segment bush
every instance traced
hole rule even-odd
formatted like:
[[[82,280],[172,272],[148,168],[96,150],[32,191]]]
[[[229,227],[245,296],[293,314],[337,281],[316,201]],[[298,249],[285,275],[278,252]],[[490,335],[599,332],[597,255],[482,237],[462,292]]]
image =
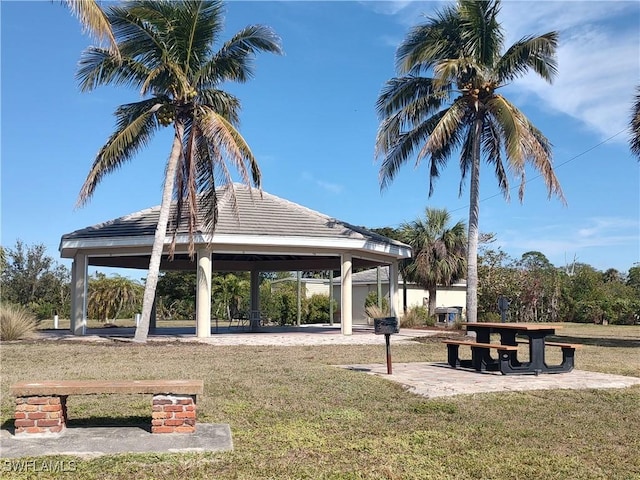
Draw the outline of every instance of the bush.
[[[36,328],[36,320],[34,314],[26,308],[22,306],[4,303],[0,307],[0,340],[5,341],[19,340],[32,336]]]
[[[329,296],[321,294],[314,294],[308,299],[306,299],[306,315],[303,315],[303,323],[309,324],[318,323],[329,323]]]
[[[435,326],[435,319],[428,314],[428,308],[424,306],[414,306],[409,308],[402,318],[401,321],[401,327],[408,328],[419,326]]]
[[[390,312],[388,307],[379,308],[377,305],[370,305],[365,307],[365,312],[368,317],[373,319],[376,318],[384,318],[390,316]]]
[[[491,312],[484,312],[480,315],[478,315],[478,321],[481,322],[489,322],[487,323],[496,322],[501,322],[501,316],[499,313]]]
[[[372,291],[368,293],[368,294],[365,300],[365,305],[364,303],[365,308],[373,306],[378,307],[378,297],[376,291]],[[389,305],[386,296],[382,296],[382,310],[389,310]]]

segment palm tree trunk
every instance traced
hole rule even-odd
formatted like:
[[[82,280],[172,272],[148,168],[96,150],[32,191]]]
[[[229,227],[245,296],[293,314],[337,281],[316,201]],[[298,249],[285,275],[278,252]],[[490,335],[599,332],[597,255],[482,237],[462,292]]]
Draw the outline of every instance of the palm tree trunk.
[[[467,257],[467,284],[466,307],[466,322],[477,322],[477,300],[478,282],[477,259],[479,232],[479,193],[480,147],[482,123],[482,118],[477,118],[474,127],[473,154],[471,170],[468,234]]]
[[[429,296],[428,304],[429,316],[432,317],[435,315],[436,303],[436,286],[433,286],[428,288]]]
[[[147,274],[143,299],[143,307],[140,322],[135,332],[134,341],[141,342],[146,342],[148,336],[150,321],[160,269],[160,264],[165,240],[171,205],[177,166],[182,150],[182,141],[184,130],[184,124],[176,118],[175,124],[175,134],[172,148],[165,174],[165,179],[159,217],[154,239],[148,272]]]

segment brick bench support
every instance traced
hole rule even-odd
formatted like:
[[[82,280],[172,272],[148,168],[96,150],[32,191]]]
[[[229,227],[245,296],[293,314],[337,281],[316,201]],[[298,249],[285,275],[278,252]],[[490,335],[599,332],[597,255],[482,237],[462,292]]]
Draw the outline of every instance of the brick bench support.
[[[195,432],[196,411],[196,400],[195,396],[155,395],[152,401],[152,433],[191,433]]]
[[[15,420],[15,435],[32,434],[57,434],[61,433],[65,430],[67,421],[66,396],[34,396],[30,397],[19,397],[16,399]]]
[[[103,394],[152,394],[151,433],[194,433],[196,428],[196,396],[203,393],[203,382],[198,380],[141,380],[119,381],[75,381],[49,381],[28,383],[24,382],[11,386],[11,393],[16,397],[15,422],[15,435],[21,437],[35,434],[44,435],[58,435],[64,433],[67,423],[67,396],[72,395]]]

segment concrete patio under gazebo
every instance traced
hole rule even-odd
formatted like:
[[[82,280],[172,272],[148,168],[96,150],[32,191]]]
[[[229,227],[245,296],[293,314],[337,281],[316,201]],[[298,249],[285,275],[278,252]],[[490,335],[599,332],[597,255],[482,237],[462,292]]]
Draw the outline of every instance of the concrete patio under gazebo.
[[[214,235],[207,234],[205,229],[197,227],[194,239],[196,255],[193,259],[188,255],[189,243],[185,219],[180,220],[177,232],[174,258],[170,261],[168,252],[172,239],[168,234],[160,270],[197,271],[196,308],[196,335],[201,338],[211,336],[211,271],[228,272],[250,271],[251,285],[251,328],[259,327],[260,312],[259,297],[259,272],[328,270],[341,272],[341,332],[345,335],[352,335],[352,269],[368,268],[380,265],[389,265],[392,279],[397,279],[398,261],[411,256],[410,246],[346,223],[260,190],[237,184],[218,187],[218,221]],[[60,244],[60,257],[73,259],[72,270],[72,292],[71,331],[76,335],[84,335],[87,324],[88,280],[88,266],[147,269],[160,209],[158,206],[63,235]],[[390,303],[391,315],[396,315],[400,302],[397,280],[390,285]],[[176,221],[175,207],[170,218]]]

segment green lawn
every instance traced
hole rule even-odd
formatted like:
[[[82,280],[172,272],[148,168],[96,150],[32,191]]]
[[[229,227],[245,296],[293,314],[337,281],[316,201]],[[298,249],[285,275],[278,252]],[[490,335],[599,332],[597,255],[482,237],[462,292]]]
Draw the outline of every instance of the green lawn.
[[[614,479],[640,479],[640,387],[609,390],[538,391],[457,396],[430,400],[407,392],[401,386],[382,378],[332,367],[336,364],[384,363],[384,342],[379,346],[231,347],[178,343],[122,344],[94,344],[40,341],[2,344],[1,417],[6,427],[13,418],[13,401],[7,389],[17,380],[92,378],[115,379],[152,378],[203,378],[206,392],[199,399],[199,421],[231,424],[235,451],[218,454],[119,455],[76,460],[77,471],[68,473],[37,473],[38,478],[83,478],[310,479]],[[577,353],[576,368],[640,376],[640,327],[584,326],[565,325],[562,335],[586,345]],[[107,396],[69,397],[69,416],[77,424],[93,424],[107,420],[116,403],[124,425],[148,418],[150,399],[145,396]],[[446,361],[446,349],[436,338],[424,343],[392,346],[394,362]],[[30,478],[24,475],[2,471],[2,478]]]

